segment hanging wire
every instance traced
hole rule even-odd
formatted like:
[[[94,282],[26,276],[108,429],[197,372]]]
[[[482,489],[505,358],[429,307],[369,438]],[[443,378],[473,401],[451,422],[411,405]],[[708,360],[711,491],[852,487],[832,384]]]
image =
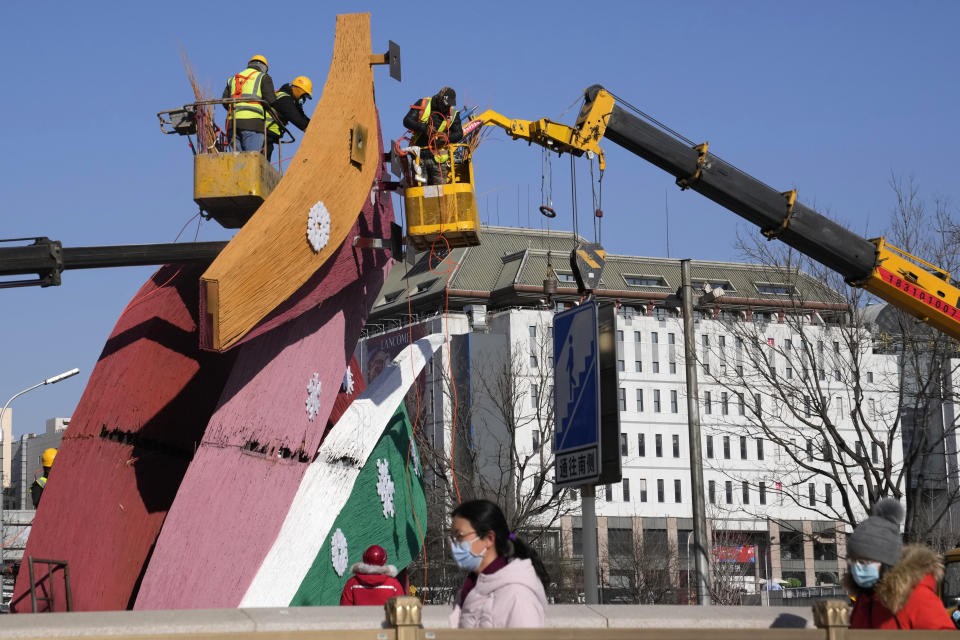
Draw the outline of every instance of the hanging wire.
[[[594,241],[602,245],[602,182],[604,171],[600,170],[600,177],[596,181],[596,187],[594,176],[594,158],[590,157],[590,164],[591,189],[594,215]]]
[[[575,251],[578,248],[579,244],[579,230],[578,219],[577,198],[576,175],[575,157],[571,153],[570,158],[571,180],[572,215],[574,231],[573,238],[573,247]]]

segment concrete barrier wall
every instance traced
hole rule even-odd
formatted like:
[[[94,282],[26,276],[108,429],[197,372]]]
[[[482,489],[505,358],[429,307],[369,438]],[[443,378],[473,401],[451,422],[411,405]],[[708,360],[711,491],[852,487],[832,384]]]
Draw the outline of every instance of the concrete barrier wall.
[[[0,616],[0,640],[32,638],[62,638],[100,636],[165,635],[211,633],[278,632],[324,630],[371,630],[387,628],[383,607],[298,607],[292,608],[162,611],[135,611],[22,614]],[[813,628],[813,619],[810,609],[753,607],[703,607],[675,605],[552,605],[547,610],[547,626],[555,628],[695,628],[730,629]],[[450,608],[443,606],[425,606],[422,611],[423,628],[446,628]]]

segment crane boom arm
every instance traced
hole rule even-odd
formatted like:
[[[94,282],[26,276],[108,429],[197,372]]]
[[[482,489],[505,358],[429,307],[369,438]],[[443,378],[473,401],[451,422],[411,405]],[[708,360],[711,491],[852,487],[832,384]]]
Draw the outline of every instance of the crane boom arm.
[[[767,238],[776,238],[842,275],[849,284],[863,288],[955,338],[960,340],[960,289],[953,285],[949,273],[886,243],[884,238],[867,240],[799,202],[795,190],[780,192],[710,153],[707,143],[692,145],[635,115],[617,103],[617,99],[598,84],[586,89],[584,102],[574,128],[544,120],[532,121],[512,120],[489,110],[481,115],[484,123],[499,126],[515,139],[524,139],[552,150],[580,155],[592,152],[603,158],[598,142],[607,138],[674,176],[681,189],[692,189],[758,226]]]

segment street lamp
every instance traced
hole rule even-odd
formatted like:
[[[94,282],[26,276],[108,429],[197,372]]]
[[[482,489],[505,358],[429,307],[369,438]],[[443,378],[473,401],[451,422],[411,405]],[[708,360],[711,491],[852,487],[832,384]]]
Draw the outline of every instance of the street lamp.
[[[39,383],[22,390],[13,395],[4,405],[0,410],[0,442],[2,442],[3,436],[3,419],[7,408],[14,399],[32,390],[45,385],[54,384],[79,373],[79,368],[75,368],[46,379]],[[0,532],[3,532],[2,523],[2,516],[4,500],[3,491],[3,468],[0,464]],[[0,546],[0,561],[2,561],[3,550]],[[2,461],[2,455],[0,455],[0,461]]]
[[[2,430],[3,420],[4,414],[7,408],[14,399],[32,390],[45,385],[54,384],[75,375],[79,374],[79,368],[75,368],[46,379],[39,383],[22,390],[13,395],[0,410],[0,430]],[[2,437],[2,431],[0,431],[0,437]]]

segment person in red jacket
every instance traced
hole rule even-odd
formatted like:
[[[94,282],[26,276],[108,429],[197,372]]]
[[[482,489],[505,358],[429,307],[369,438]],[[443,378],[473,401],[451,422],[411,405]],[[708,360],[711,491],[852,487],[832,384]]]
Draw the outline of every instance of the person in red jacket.
[[[850,629],[920,629],[943,630],[955,628],[937,594],[937,583],[943,576],[943,562],[934,551],[923,545],[903,546],[899,527],[905,513],[899,502],[891,498],[885,498],[875,505],[871,516],[858,525],[847,541],[848,561],[848,572],[844,577],[845,585],[855,600],[850,619]]]
[[[340,606],[355,606],[384,605],[389,598],[405,595],[403,588],[396,578],[397,570],[395,566],[386,564],[387,560],[387,555],[384,549],[377,545],[372,545],[363,554],[363,561],[354,564],[350,570],[355,574],[347,582],[342,592]]]

